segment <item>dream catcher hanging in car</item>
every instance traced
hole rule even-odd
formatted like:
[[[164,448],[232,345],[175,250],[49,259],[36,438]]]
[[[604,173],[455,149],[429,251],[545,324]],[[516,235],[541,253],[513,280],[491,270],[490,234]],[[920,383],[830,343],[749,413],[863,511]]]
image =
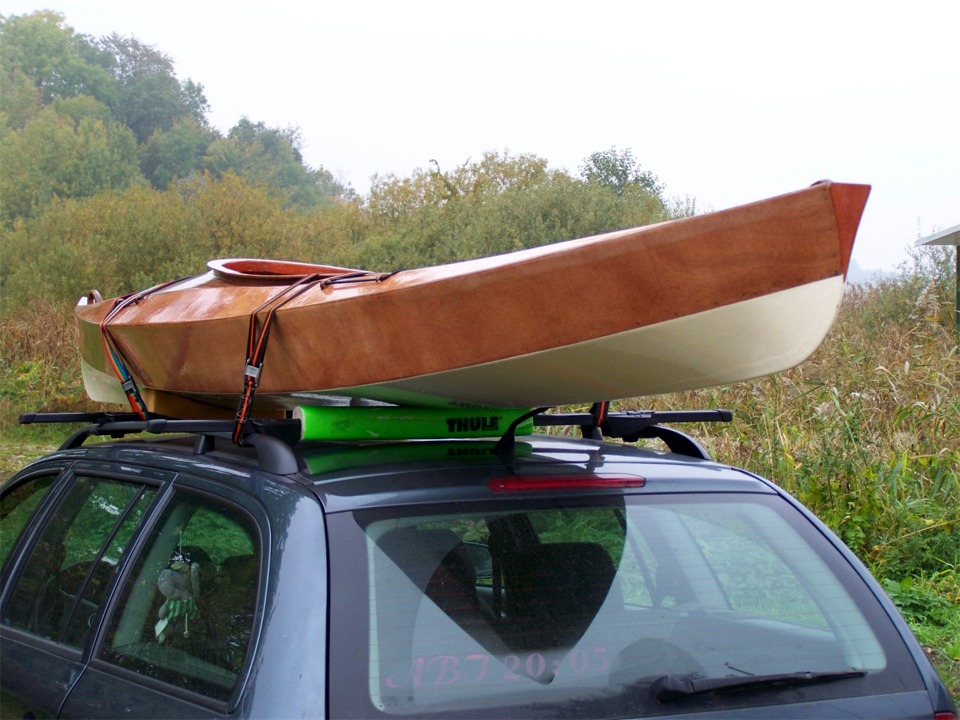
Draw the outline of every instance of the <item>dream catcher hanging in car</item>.
[[[154,628],[158,642],[163,643],[182,619],[182,635],[189,638],[189,621],[200,616],[197,601],[200,591],[200,564],[191,560],[190,554],[183,552],[181,539],[181,544],[172,556],[170,564],[158,574],[157,585],[165,600],[158,613],[159,619]]]

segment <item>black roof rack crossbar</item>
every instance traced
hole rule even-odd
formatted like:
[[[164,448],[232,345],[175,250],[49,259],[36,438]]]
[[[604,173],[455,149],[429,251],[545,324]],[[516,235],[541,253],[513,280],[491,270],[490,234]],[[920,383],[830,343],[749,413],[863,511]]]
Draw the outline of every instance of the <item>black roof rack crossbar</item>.
[[[19,418],[19,424],[62,423],[88,423],[101,424],[109,422],[116,422],[142,420],[140,416],[132,412],[33,412],[21,414]]]
[[[105,436],[119,438],[131,434],[145,433],[158,434],[193,434],[199,437],[194,451],[200,455],[213,449],[215,437],[231,439],[234,428],[234,420],[200,419],[175,419],[158,416],[144,421],[134,413],[28,413],[20,416],[20,424],[49,423],[88,423],[71,435],[60,446],[61,451],[80,447],[91,436]],[[298,442],[300,435],[300,421],[293,419],[249,419],[242,437],[243,444],[255,447],[258,453],[258,461],[260,468],[278,474],[290,474],[298,471],[298,463],[291,447]]]
[[[535,427],[568,426],[579,427],[584,437],[595,439],[615,438],[634,443],[643,438],[657,438],[664,442],[672,452],[692,457],[709,460],[710,454],[690,436],[674,428],[664,427],[663,423],[722,422],[732,422],[733,412],[724,409],[684,411],[634,411],[608,412],[605,404],[597,403],[588,413],[567,413],[549,414],[544,411],[549,408],[540,408],[518,419],[498,442],[497,453],[510,458],[514,444],[514,433],[520,422],[532,416]]]
[[[660,423],[731,422],[733,417],[732,411],[718,409],[716,410],[684,411],[637,411],[608,414],[601,426],[601,432],[607,437],[621,438],[626,442],[636,442],[644,438],[658,438],[674,453],[706,460],[711,460],[710,453],[688,434],[671,427],[666,427]]]
[[[622,438],[630,443],[639,439],[640,435],[634,436],[650,426],[665,423],[718,422],[730,422],[733,416],[732,411],[719,409],[709,410],[677,411],[624,411],[607,413],[597,426],[595,413],[576,413],[540,414],[534,417],[534,425],[543,427],[550,426],[579,426],[585,435],[598,426],[604,437]]]

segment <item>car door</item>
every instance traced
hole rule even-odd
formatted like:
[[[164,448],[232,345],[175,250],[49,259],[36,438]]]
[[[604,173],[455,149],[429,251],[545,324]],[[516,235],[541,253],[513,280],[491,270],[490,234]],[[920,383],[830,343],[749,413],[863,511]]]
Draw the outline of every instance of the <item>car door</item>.
[[[85,651],[96,628],[125,553],[161,487],[161,478],[87,470],[74,466],[61,472],[38,470],[23,478],[15,478],[6,486],[0,504],[4,523],[2,610],[0,614],[0,714],[4,717],[57,717],[66,696],[83,672]]]
[[[256,637],[257,608],[260,603],[263,541],[267,526],[266,516],[255,499],[235,488],[180,474],[156,510],[131,555],[91,649],[91,660],[62,706],[61,717],[136,718],[173,718],[218,717],[234,710],[241,695]]]

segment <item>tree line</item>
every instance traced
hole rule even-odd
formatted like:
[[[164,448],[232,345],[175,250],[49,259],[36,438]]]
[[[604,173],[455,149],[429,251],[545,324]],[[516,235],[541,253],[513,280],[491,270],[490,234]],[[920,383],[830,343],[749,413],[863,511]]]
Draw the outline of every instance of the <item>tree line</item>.
[[[538,155],[490,151],[455,168],[441,168],[434,160],[402,177],[390,174],[374,177],[369,192],[361,196],[322,168],[312,168],[303,161],[298,128],[272,128],[244,117],[224,135],[210,125],[202,84],[177,78],[172,58],[134,38],[114,34],[98,39],[76,33],[59,13],[46,11],[0,19],[0,166],[0,239],[4,253],[0,265],[0,314],[7,314],[38,296],[62,306],[95,287],[108,297],[169,279],[202,272],[208,260],[220,257],[271,257],[390,271],[489,255],[692,214],[693,202],[668,200],[657,176],[641,166],[631,150],[605,149],[590,154],[575,171],[554,168]]]
[[[209,106],[201,84],[177,78],[172,58],[134,38],[113,34],[97,39],[74,32],[61,14],[49,10],[0,19],[0,94],[4,98],[0,118],[0,161],[4,169],[0,182],[0,222],[7,227],[15,220],[37,217],[52,200],[85,198],[105,189],[120,190],[141,184],[163,191],[174,181],[206,173],[218,179],[230,171],[251,182],[269,185],[292,207],[315,207],[350,192],[323,168],[311,168],[302,161],[298,130],[274,128],[243,118],[223,136],[208,121]]]

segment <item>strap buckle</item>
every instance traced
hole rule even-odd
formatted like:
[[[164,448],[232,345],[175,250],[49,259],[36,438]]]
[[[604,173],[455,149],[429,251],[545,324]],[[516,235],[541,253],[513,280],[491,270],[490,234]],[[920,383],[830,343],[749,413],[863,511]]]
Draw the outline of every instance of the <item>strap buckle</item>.
[[[249,378],[255,387],[259,384],[262,365],[256,366],[248,363],[245,368],[244,375],[245,378]]]

